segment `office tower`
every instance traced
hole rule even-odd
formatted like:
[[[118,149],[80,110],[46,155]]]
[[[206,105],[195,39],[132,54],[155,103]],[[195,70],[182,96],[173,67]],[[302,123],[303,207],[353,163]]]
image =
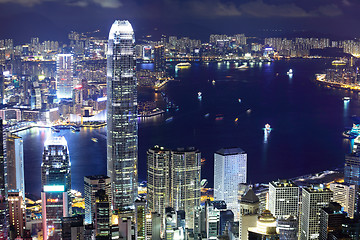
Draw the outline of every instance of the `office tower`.
[[[356,189],[355,202],[355,216],[357,211],[358,213],[360,209],[360,202],[359,204],[360,198],[359,199],[360,190],[359,192],[360,186],[360,152],[356,152],[348,154],[345,157],[344,178],[344,182],[348,184],[355,185]]]
[[[24,200],[25,198],[24,167],[23,146],[23,142],[22,138],[14,134],[8,134],[6,141],[7,147],[7,162],[8,190],[19,190]]]
[[[6,144],[5,143],[5,135],[4,137],[5,132],[3,128],[3,122],[1,118],[0,121],[0,238],[2,238],[7,239],[8,235],[9,224],[8,221],[8,215],[7,190],[7,179],[6,168],[5,153],[4,148]]]
[[[356,187],[357,186],[344,183],[331,183],[330,186],[330,190],[333,191],[333,201],[338,203],[343,207],[345,212],[346,212],[348,217],[353,218],[354,218],[355,208],[355,199]]]
[[[84,187],[85,209],[85,223],[88,224],[92,224],[93,222],[93,217],[95,213],[95,205],[96,199],[95,195],[98,190],[105,190],[106,195],[111,196],[111,186],[110,179],[108,176],[102,175],[97,175],[93,176],[85,176],[84,179]],[[111,202],[111,198],[109,197],[109,201]]]
[[[58,185],[52,184],[50,185],[43,185],[41,194],[42,208],[42,215],[43,235],[43,239],[59,240],[62,239],[62,229],[61,222],[62,217],[69,217],[68,206],[69,206],[68,199],[68,194],[65,185]]]
[[[60,185],[64,186],[65,190],[64,191],[68,193],[67,196],[70,197],[71,185],[71,165],[67,143],[67,142],[63,136],[61,137],[55,137],[47,139],[44,144],[43,159],[41,166],[41,172],[42,188],[43,190],[45,185]],[[71,212],[71,202],[69,197],[67,202],[69,205],[67,210]]]
[[[297,240],[298,238],[298,218],[297,218],[293,216],[289,216],[287,217],[278,219],[277,222],[277,227],[279,235],[279,240]]]
[[[148,212],[156,212],[160,214],[163,219],[165,212],[165,207],[170,205],[170,177],[169,173],[170,161],[170,151],[162,147],[156,146],[147,151],[147,196]]]
[[[135,43],[134,33],[131,24],[127,21],[122,21],[116,20],[113,24],[110,30],[108,43],[107,64],[107,174],[111,180],[113,196],[112,197],[112,204],[114,209],[133,208],[135,199],[137,195],[137,172],[138,138],[137,101],[137,84],[134,75],[135,68],[134,63],[134,41]]]
[[[327,207],[320,209],[320,224],[319,222],[320,228],[319,239],[321,240],[325,240],[329,239],[328,237],[329,233],[334,233],[343,231],[342,230],[342,224],[344,223],[345,217],[345,213],[341,210],[342,208],[340,204],[335,202],[331,202],[328,207]]]
[[[108,196],[105,191],[101,189],[96,192],[95,197],[96,197],[94,221],[94,225],[97,237],[109,237],[110,235],[110,222],[111,224],[110,217],[110,204]]]
[[[248,239],[251,240],[269,240],[278,239],[278,235],[276,231],[276,219],[269,210],[265,210],[258,218],[256,227],[250,227],[248,230]]]
[[[320,208],[328,207],[333,198],[333,194],[331,190],[320,185],[321,186],[315,186],[307,187],[303,188],[302,193],[302,206],[301,217],[300,224],[301,222],[300,236],[300,240],[315,239],[319,237],[319,233],[320,229],[319,224],[320,219],[319,218]]]
[[[63,217],[62,220],[62,240],[67,240],[80,239],[78,240],[84,239],[84,232],[85,228],[83,224],[83,218],[80,216],[75,216],[73,217]]]
[[[16,190],[9,190],[8,193],[9,215],[9,219],[10,227],[11,231],[13,231],[15,237],[19,236],[23,236],[25,228],[25,204],[22,191]]]
[[[74,73],[73,69],[74,61],[73,56],[70,54],[58,54],[57,59],[56,66],[57,74],[56,72],[57,97],[60,98],[72,98],[72,92],[74,83],[73,82],[73,77]]]
[[[233,211],[235,217],[235,221],[238,221],[239,217],[238,190],[240,183],[246,183],[247,175],[247,154],[240,148],[224,148],[217,151],[214,155],[214,200],[225,200],[226,203],[229,209]]]
[[[159,46],[155,46],[154,51],[154,70],[157,72],[161,71],[165,71],[165,49],[163,45],[157,45]]]
[[[190,229],[194,229],[194,216],[196,207],[200,206],[201,188],[200,181],[201,183],[201,152],[193,148],[179,148],[176,150],[171,151],[170,172],[170,206],[176,211],[180,210],[184,210],[186,214],[186,227]]]
[[[146,200],[144,199],[137,199],[135,202],[135,222],[136,226],[135,239],[145,239],[146,235],[146,230],[145,232],[146,224],[146,210],[147,212],[146,205]]]
[[[259,211],[259,203],[260,205],[259,199],[255,194],[253,189],[251,187],[243,196],[241,196],[240,204],[240,208],[239,229],[239,239],[242,240],[247,240],[248,238],[248,228],[251,227],[256,227]]]
[[[282,218],[287,216],[292,215],[297,217],[299,210],[299,187],[289,180],[279,180],[277,181],[273,181],[269,183],[269,209],[273,214],[277,218]]]

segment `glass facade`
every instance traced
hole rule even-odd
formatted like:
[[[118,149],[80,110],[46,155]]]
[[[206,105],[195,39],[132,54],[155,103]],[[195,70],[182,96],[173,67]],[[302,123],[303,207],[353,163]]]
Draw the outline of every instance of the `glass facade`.
[[[116,20],[112,26],[109,35],[107,58],[107,155],[107,171],[108,175],[111,179],[113,196],[112,197],[112,204],[114,209],[121,209],[134,208],[134,201],[137,194],[137,172],[138,138],[137,101],[137,83],[134,74],[135,70],[134,53],[134,45],[135,41],[134,34],[131,24],[127,21],[122,21]]]

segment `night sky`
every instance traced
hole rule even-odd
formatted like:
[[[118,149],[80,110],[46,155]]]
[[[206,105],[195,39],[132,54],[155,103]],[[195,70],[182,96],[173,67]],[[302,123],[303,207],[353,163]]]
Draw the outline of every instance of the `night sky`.
[[[208,39],[209,34],[214,33],[228,34],[239,33],[262,37],[267,36],[323,36],[341,39],[360,36],[360,16],[358,12],[360,8],[360,1],[356,0],[0,0],[0,38],[14,38],[16,43],[28,42],[32,36],[39,36],[41,40],[66,40],[67,33],[72,30],[83,32],[100,29],[100,35],[106,36],[111,25],[115,19],[127,19],[131,21],[138,39],[144,35],[151,34],[156,38],[163,34],[169,35],[188,36],[204,40]]]

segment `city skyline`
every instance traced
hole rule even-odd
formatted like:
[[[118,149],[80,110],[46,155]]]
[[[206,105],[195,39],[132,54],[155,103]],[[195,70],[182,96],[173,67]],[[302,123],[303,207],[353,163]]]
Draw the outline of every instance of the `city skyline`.
[[[204,35],[213,32],[223,34],[232,34],[238,32],[243,32],[257,36],[268,33],[277,35],[290,34],[308,34],[316,32],[341,37],[357,37],[360,33],[356,28],[356,23],[359,19],[355,10],[360,4],[356,1],[352,0],[334,1],[336,0],[327,1],[319,0],[315,2],[309,0],[305,1],[293,0],[288,2],[277,0],[260,0],[252,1],[248,0],[239,2],[233,0],[183,1],[176,0],[172,1],[158,0],[150,2],[142,1],[130,1],[108,0],[102,1],[92,0],[54,1],[40,0],[30,0],[26,1],[0,1],[1,8],[0,15],[0,38],[6,38],[20,36],[29,38],[35,35],[44,37],[46,32],[50,39],[64,38],[66,33],[72,30],[85,32],[100,29],[104,38],[113,19],[121,17],[131,21],[138,38],[150,34],[159,36],[163,34],[170,35],[179,34],[204,39]],[[70,14],[64,17],[65,12]],[[177,25],[176,29],[171,27]],[[12,31],[16,29],[21,31]]]
[[[0,190],[3,195],[0,202],[0,225],[11,227],[9,232],[0,230],[14,240],[17,235],[24,238],[39,237],[57,240],[70,238],[83,239],[151,239],[188,240],[209,239],[250,240],[263,238],[301,240],[343,236],[354,238],[360,233],[354,228],[359,222],[359,166],[360,121],[352,114],[358,111],[360,104],[357,88],[360,84],[359,62],[355,60],[360,54],[360,42],[356,39],[339,41],[327,38],[273,38],[255,39],[242,33],[233,35],[211,34],[206,42],[186,37],[164,36],[156,41],[149,40],[135,44],[135,32],[130,20],[115,20],[110,29],[108,40],[93,38],[87,34],[72,31],[68,35],[69,44],[32,37],[29,45],[19,45],[12,39],[0,40],[0,65],[5,71],[1,75],[5,86],[0,89],[5,104],[0,105],[0,131],[2,139],[0,153]],[[119,7],[127,3],[115,1],[94,2],[77,1],[65,2],[78,7]],[[41,178],[41,200],[28,193],[24,204],[21,191],[35,191],[32,181]],[[328,14],[331,10],[320,11],[322,4],[306,8],[306,18],[315,14]],[[258,0],[260,4],[283,6],[281,2]],[[59,97],[64,89],[58,81],[68,80],[65,86],[66,100]],[[336,84],[347,84],[354,92],[342,91]],[[59,59],[65,56],[71,58],[70,63],[63,65]],[[33,2],[30,8],[45,4],[57,4],[55,0],[51,3]],[[319,75],[330,77],[327,83],[319,82]],[[240,7],[228,0],[226,6]],[[334,188],[334,182],[345,182]],[[299,8],[299,2],[294,0],[293,5]],[[224,6],[218,0],[214,6]],[[343,0],[342,5],[353,4]],[[12,139],[18,139],[15,147]]]

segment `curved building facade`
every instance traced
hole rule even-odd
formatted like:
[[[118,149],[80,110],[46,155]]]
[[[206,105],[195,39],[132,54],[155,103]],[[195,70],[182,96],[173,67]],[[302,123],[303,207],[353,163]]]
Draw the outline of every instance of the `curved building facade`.
[[[116,20],[110,29],[107,56],[107,173],[111,180],[112,190],[113,194],[112,199],[112,204],[114,209],[122,209],[133,208],[135,199],[137,195],[137,168],[138,146],[137,98],[137,94],[135,72],[134,47],[135,40],[132,25],[127,21]]]

